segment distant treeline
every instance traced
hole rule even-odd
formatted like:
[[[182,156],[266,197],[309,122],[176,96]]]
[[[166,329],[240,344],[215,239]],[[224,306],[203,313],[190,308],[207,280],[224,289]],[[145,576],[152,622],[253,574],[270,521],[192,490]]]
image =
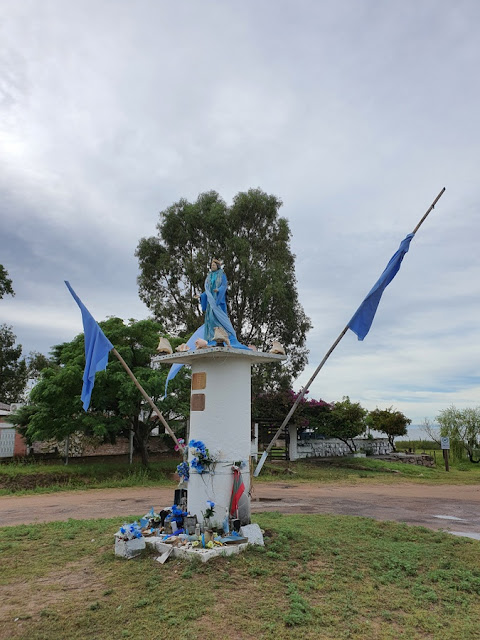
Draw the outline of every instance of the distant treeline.
[[[406,451],[410,449],[415,452],[419,453],[417,452],[432,450],[440,450],[440,446],[438,443],[431,440],[399,440],[395,442],[396,449],[399,451]]]

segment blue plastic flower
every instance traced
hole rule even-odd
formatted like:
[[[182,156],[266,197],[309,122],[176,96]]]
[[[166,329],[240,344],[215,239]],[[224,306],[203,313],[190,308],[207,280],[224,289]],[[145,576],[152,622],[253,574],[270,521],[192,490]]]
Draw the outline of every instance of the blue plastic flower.
[[[204,471],[204,467],[200,460],[196,457],[194,457],[191,461],[190,463],[191,467],[197,471],[198,473],[202,473]]]
[[[181,462],[177,467],[177,472],[179,476],[183,477],[184,481],[188,481],[189,479],[189,466],[187,462]]]
[[[207,453],[206,452],[206,447],[204,443],[202,441],[198,440],[191,439],[188,446],[193,449],[194,449],[203,454]]]
[[[142,532],[139,525],[137,521],[130,524],[124,523],[124,525],[120,528],[119,533],[123,536],[125,540],[130,540],[136,538],[142,538]]]

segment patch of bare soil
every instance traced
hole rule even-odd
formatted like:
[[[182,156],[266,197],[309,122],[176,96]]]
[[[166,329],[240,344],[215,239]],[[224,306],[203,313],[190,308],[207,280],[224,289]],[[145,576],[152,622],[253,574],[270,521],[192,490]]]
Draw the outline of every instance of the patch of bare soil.
[[[0,586],[0,639],[13,638],[21,634],[24,622],[41,615],[43,611],[54,610],[57,604],[64,601],[73,593],[81,593],[84,601],[97,599],[105,589],[104,584],[93,567],[93,561],[89,558],[85,558],[80,561],[74,562],[62,567],[58,567],[47,575],[31,579],[27,582],[20,579],[6,586]],[[8,634],[3,636],[3,631]]]

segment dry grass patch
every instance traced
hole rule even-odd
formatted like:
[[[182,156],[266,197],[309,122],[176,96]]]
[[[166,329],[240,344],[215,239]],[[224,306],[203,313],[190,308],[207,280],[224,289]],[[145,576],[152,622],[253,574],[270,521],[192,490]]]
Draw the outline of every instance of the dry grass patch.
[[[59,606],[63,606],[69,601],[74,602],[74,607],[85,606],[87,602],[96,601],[106,589],[105,584],[92,558],[84,558],[80,561],[69,563],[64,567],[52,569],[47,575],[27,581],[21,579],[10,582],[7,586],[0,587],[0,629],[13,620],[17,619],[11,637],[17,637],[23,626],[23,621],[35,618],[54,616]]]

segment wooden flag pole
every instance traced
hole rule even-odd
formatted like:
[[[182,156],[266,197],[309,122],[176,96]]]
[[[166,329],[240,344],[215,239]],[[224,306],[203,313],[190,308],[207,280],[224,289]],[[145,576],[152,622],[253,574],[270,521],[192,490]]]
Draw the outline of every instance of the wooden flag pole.
[[[263,453],[261,458],[257,465],[253,475],[257,477],[261,470],[267,457],[275,442],[286,426],[304,397],[307,391],[317,375],[322,368],[329,357],[348,330],[348,324],[340,334],[330,348],[320,363],[307,383],[302,389],[295,402],[277,431],[268,446]]]
[[[180,452],[183,454],[185,448],[179,442],[176,436],[172,430],[167,423],[162,414],[151,398],[148,395],[138,381],[133,373],[130,369],[127,364],[122,357],[114,347],[112,352],[117,358],[125,369],[127,373],[143,396],[157,415],[168,433],[172,437]]]
[[[257,477],[261,471],[267,457],[275,442],[287,425],[310,386],[332,353],[349,329],[348,324],[342,331],[330,348],[320,363],[307,383],[302,389],[295,402],[269,444],[263,453],[261,458],[257,465],[253,475]],[[412,233],[415,234],[429,214],[434,208],[437,202],[446,190],[444,186],[413,231]]]
[[[423,223],[429,214],[434,208],[437,202],[443,194],[445,191],[445,186],[439,193],[433,202],[420,221],[415,228],[412,233],[415,234]]]

